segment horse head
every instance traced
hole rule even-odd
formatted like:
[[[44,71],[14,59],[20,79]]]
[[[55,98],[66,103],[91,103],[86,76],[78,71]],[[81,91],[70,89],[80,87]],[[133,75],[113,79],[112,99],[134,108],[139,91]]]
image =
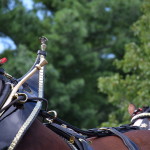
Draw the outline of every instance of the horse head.
[[[150,130],[150,120],[149,122],[150,114],[150,107],[146,106],[145,108],[145,106],[141,108],[135,108],[137,107],[133,104],[130,104],[128,108],[128,111],[132,118],[131,120],[131,124],[134,126],[138,126],[141,130]]]

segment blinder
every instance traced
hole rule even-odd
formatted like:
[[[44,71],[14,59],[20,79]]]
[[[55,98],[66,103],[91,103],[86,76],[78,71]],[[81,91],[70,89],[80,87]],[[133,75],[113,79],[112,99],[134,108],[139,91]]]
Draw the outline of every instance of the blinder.
[[[4,77],[2,73],[3,73],[3,69],[1,67],[0,69],[0,97],[2,94],[2,92],[4,88]]]
[[[4,69],[2,68],[0,68],[0,110],[1,108],[7,99],[11,91],[11,81],[4,76]]]
[[[0,97],[2,95],[2,91],[4,87],[4,84],[2,80],[0,78]]]

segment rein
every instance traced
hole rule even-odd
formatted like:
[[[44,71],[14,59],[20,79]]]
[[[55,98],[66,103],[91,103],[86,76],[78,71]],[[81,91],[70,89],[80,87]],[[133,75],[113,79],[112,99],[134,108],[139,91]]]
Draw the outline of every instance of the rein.
[[[46,107],[45,110],[47,110],[48,105],[48,101],[46,99],[37,97],[30,97],[32,98],[29,97],[28,99],[24,99],[23,95],[22,97],[20,96],[19,98],[14,100],[8,104],[8,105],[1,109],[0,108],[0,113],[6,110],[13,105],[18,105],[18,107],[21,107],[24,103],[29,102],[34,102],[41,101],[45,102]]]
[[[80,145],[76,143],[77,141],[81,140],[85,142],[86,140],[87,142],[87,138],[94,137],[103,137],[113,135],[115,135],[121,138],[123,142],[129,150],[139,150],[139,149],[135,143],[129,139],[126,135],[125,135],[121,133],[125,132],[132,130],[136,130],[139,129],[138,127],[127,125],[122,126],[118,127],[97,128],[86,130],[82,130],[56,117],[46,112],[41,110],[39,114],[41,116],[46,119],[49,119],[50,121],[50,122],[45,124],[45,125],[59,135],[65,138],[72,143],[75,143],[76,146]],[[69,133],[71,132],[67,130],[72,130],[73,132]]]

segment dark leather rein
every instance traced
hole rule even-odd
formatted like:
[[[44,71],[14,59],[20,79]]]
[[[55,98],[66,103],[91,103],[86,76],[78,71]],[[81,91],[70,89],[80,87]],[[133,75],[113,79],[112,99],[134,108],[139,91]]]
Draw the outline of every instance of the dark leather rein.
[[[47,110],[48,105],[48,101],[46,99],[37,97],[30,97],[32,98],[29,97],[28,99],[24,99],[23,95],[22,97],[21,95],[20,97],[16,99],[11,102],[6,106],[2,109],[0,109],[0,113],[6,110],[13,105],[20,107],[25,103],[28,102],[34,102],[41,101],[45,103],[45,110]]]
[[[81,140],[86,141],[87,138],[94,137],[103,137],[108,136],[115,135],[122,139],[122,140],[126,146],[129,150],[139,150],[138,146],[131,140],[125,135],[123,133],[133,130],[138,130],[139,128],[135,126],[125,125],[118,127],[97,128],[86,130],[82,130],[62,120],[57,117],[53,117],[55,116],[48,113],[45,111],[41,110],[39,114],[41,116],[44,118],[48,118],[52,121],[50,123],[46,123],[45,125],[59,135],[65,138],[69,141],[71,138],[72,140],[72,136],[74,136],[74,141],[75,145],[77,145],[76,143],[77,139],[83,139]],[[74,131],[73,133],[68,133],[70,132],[66,130],[65,131],[63,125],[64,127],[70,129]]]

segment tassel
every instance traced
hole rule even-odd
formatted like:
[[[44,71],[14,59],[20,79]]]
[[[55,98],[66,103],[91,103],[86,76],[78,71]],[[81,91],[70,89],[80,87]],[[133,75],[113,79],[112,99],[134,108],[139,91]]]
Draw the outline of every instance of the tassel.
[[[5,58],[0,59],[0,65],[2,65],[7,62],[7,58],[3,57]]]

